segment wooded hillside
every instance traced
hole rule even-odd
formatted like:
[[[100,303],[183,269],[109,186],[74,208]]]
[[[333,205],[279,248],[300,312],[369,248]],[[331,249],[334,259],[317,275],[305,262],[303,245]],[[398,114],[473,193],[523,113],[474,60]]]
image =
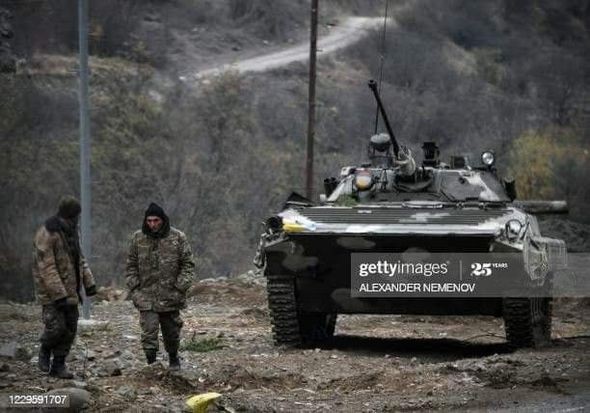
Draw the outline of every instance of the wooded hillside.
[[[162,204],[175,225],[189,234],[197,258],[200,277],[235,275],[250,270],[262,219],[277,209],[291,190],[303,191],[307,67],[303,63],[261,74],[242,76],[233,73],[188,84],[178,78],[190,68],[198,69],[235,53],[261,53],[307,39],[308,1],[103,0],[91,3],[91,83],[93,226],[92,266],[100,284],[122,281],[128,234],[140,226],[144,211],[151,200]],[[500,171],[516,176],[521,197],[568,198],[572,220],[590,222],[585,214],[590,198],[586,178],[590,172],[590,85],[590,7],[586,1],[518,1],[390,1],[391,23],[384,43],[378,31],[358,44],[319,61],[316,189],[325,176],[336,174],[340,166],[364,160],[367,140],[373,130],[375,106],[365,82],[378,74],[380,53],[384,44],[383,95],[397,136],[418,153],[422,141],[436,140],[445,154],[467,153],[477,163],[480,151],[491,148],[498,154]],[[34,229],[54,212],[61,194],[79,194],[78,119],[76,65],[76,11],[69,1],[6,1],[2,1],[2,46],[12,57],[0,79],[0,143],[1,187],[0,273],[3,295],[16,299],[31,299],[30,250]],[[321,1],[322,31],[346,14],[382,14],[384,1]]]

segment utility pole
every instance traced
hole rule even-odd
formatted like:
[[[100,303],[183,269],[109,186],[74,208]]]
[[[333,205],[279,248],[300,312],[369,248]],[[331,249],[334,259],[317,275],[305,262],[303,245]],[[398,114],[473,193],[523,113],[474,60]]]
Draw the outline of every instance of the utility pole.
[[[307,143],[306,168],[306,194],[307,198],[312,199],[314,190],[313,185],[314,142],[315,134],[316,82],[316,67],[317,45],[318,6],[318,0],[312,0],[311,5],[310,43],[309,88],[308,99],[308,120]]]
[[[78,0],[79,44],[79,99],[80,121],[80,168],[81,218],[81,246],[82,252],[86,259],[90,259],[91,253],[91,192],[90,169],[90,136],[88,82],[88,0]],[[84,288],[80,288],[83,301],[83,319],[90,319],[90,303],[86,296]]]

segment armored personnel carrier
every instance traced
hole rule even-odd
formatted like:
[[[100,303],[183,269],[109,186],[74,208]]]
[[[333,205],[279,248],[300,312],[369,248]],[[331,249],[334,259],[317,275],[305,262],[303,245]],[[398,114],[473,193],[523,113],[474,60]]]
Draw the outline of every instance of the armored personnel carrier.
[[[551,339],[551,286],[553,270],[565,264],[565,242],[541,236],[536,218],[530,212],[563,212],[566,206],[558,201],[516,202],[515,181],[497,177],[494,152],[486,151],[481,155],[481,165],[472,166],[464,156],[453,156],[447,164],[441,161],[438,146],[432,142],[424,142],[421,166],[417,164],[409,149],[397,143],[374,81],[370,85],[388,133],[376,134],[370,138],[368,149],[369,162],[359,166],[343,167],[339,177],[324,180],[325,193],[317,203],[296,194],[291,195],[280,212],[266,220],[255,263],[262,268],[267,279],[268,302],[275,344],[288,346],[317,345],[334,337],[337,314],[491,315],[504,318],[507,342],[514,347],[539,346]],[[405,275],[395,269],[411,268]]]

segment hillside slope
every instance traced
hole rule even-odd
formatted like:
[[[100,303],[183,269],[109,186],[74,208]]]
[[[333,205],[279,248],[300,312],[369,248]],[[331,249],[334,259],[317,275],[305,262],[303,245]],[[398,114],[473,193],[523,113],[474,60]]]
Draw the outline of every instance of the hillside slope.
[[[190,235],[202,277],[238,274],[249,269],[260,229],[260,221],[275,210],[291,190],[303,191],[307,66],[302,62],[260,74],[239,75],[229,72],[189,89],[178,77],[187,67],[185,56],[200,54],[203,67],[218,59],[286,46],[306,37],[307,1],[236,0],[194,2],[177,0],[167,2],[119,0],[124,8],[113,9],[113,1],[93,2],[91,40],[91,92],[93,148],[93,267],[100,283],[121,282],[128,234],[139,226],[149,201],[162,203],[176,225]],[[493,148],[498,152],[501,171],[520,172],[521,195],[531,197],[568,198],[574,220],[588,220],[585,210],[590,194],[583,179],[590,173],[588,134],[589,8],[584,1],[523,1],[517,6],[502,0],[488,2],[419,0],[391,3],[391,11],[399,25],[389,27],[385,41],[383,93],[397,136],[418,154],[421,141],[437,140],[445,153],[466,152],[475,162],[481,149]],[[35,227],[53,212],[60,194],[78,192],[77,82],[75,76],[75,16],[64,0],[53,2],[12,4],[14,36],[10,46],[23,62],[18,74],[4,74],[0,83],[0,164],[2,168],[0,267],[3,293],[19,299],[31,299],[30,242]],[[377,31],[363,41],[319,61],[316,188],[342,165],[358,163],[365,158],[366,140],[373,130],[375,107],[365,82],[379,73],[382,34]],[[348,14],[378,15],[384,2],[322,2],[322,28]]]

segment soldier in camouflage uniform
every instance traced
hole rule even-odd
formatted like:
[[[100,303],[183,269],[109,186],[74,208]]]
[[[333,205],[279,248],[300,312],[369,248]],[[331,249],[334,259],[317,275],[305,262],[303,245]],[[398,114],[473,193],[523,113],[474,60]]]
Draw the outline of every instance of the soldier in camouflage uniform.
[[[140,313],[140,323],[142,331],[141,340],[148,364],[155,362],[158,349],[158,333],[161,326],[165,348],[169,355],[170,368],[174,370],[180,369],[178,353],[182,323],[179,310],[185,307],[186,294],[193,281],[194,263],[190,244],[184,233],[170,226],[169,219],[162,208],[152,202],[146,211],[142,229],[135,232],[131,238],[126,268],[126,281],[131,299]]]
[[[40,339],[41,343],[38,364],[39,368],[53,376],[69,379],[73,377],[65,365],[65,359],[69,352],[77,331],[78,305],[81,301],[80,288],[83,283],[87,297],[96,294],[96,288],[93,276],[81,252],[78,235],[77,223],[81,208],[79,203],[74,197],[63,197],[60,202],[57,215],[51,217],[37,231],[34,240],[33,263],[33,275],[38,298],[42,305],[42,316],[45,327]]]

